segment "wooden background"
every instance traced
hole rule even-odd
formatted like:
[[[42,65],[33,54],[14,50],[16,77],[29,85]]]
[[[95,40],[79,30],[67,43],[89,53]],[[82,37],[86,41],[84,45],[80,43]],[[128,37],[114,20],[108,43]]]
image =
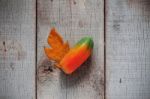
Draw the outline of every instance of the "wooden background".
[[[0,0],[0,99],[150,99],[150,0]],[[52,27],[56,27],[58,31],[64,38],[64,39],[69,41],[72,47],[79,39],[85,36],[91,36],[94,41],[94,48],[92,56],[74,73],[71,75],[66,75],[61,71],[53,66],[53,63],[48,60],[43,51],[43,47],[48,45],[46,40],[50,30]]]

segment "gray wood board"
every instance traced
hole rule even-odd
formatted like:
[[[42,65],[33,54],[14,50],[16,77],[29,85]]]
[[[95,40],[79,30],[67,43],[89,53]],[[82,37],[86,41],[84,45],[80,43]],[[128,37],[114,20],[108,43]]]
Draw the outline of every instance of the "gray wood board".
[[[0,0],[0,99],[35,99],[35,0]]]
[[[106,99],[150,99],[150,45],[150,1],[148,0],[106,0],[106,54],[106,79],[107,83],[106,84]]]
[[[37,12],[38,26],[37,32],[38,38],[37,37],[38,45],[37,53],[38,59],[38,64],[37,93],[37,98],[40,99],[103,99],[104,97],[104,42],[104,24],[104,19],[103,21],[104,16],[103,12],[104,10],[103,6],[104,4],[103,0],[47,0],[38,0],[37,4],[38,10]],[[47,40],[48,35],[50,30],[52,27],[56,27],[56,28],[61,35],[62,35],[64,39],[69,41],[70,45],[73,46],[78,40],[87,35],[93,37],[94,43],[94,47],[93,54],[90,59],[81,66],[76,72],[71,75],[66,75],[61,71],[58,69],[54,67],[53,63],[49,61],[44,53],[43,47],[46,46],[48,47]]]

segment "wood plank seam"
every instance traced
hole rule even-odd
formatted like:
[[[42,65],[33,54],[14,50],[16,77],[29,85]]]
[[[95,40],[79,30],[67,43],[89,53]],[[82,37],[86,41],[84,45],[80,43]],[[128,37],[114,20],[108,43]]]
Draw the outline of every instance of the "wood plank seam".
[[[104,5],[103,3],[104,7],[104,99],[106,99],[106,0],[104,0]]]
[[[38,37],[37,32],[38,34],[38,27],[37,29],[38,25],[38,2],[39,1],[35,0],[35,16],[36,14],[35,19],[35,34],[36,34],[35,38],[36,36],[35,41],[36,39],[35,44],[36,44],[35,47],[36,48],[35,51],[36,54],[35,59],[35,71],[36,69],[35,74],[36,72],[35,77],[35,99],[37,99],[37,74],[38,76],[37,69],[37,63],[38,65],[37,60],[38,56],[37,52],[38,54],[37,48],[38,50],[37,46],[38,48]]]

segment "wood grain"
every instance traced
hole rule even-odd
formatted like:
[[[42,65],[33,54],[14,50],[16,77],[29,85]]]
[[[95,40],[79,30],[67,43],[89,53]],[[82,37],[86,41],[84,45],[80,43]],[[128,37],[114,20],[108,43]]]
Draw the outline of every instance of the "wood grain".
[[[148,0],[106,0],[106,54],[106,72],[107,78],[106,76],[107,82],[106,87],[106,99],[150,99],[150,86],[149,88],[150,82],[150,29],[150,1]]]
[[[38,56],[38,71],[37,94],[38,99],[103,99],[104,97],[104,43],[103,45],[104,39],[104,29],[104,25],[103,27],[104,22],[103,17],[104,19],[103,10],[103,0],[49,0],[38,0],[38,13],[37,11],[38,17],[38,41],[38,50],[37,48]],[[67,39],[71,45],[72,46],[80,39],[85,36],[89,36],[93,37],[94,43],[94,49],[93,54],[89,60],[81,66],[81,68],[71,75],[66,75],[61,71],[58,69],[54,67],[53,62],[47,59],[45,55],[43,50],[43,46],[48,46],[47,41],[47,37],[49,33],[49,32],[52,27],[56,27],[58,31],[63,37],[66,41]]]
[[[35,0],[0,0],[0,99],[35,99]]]

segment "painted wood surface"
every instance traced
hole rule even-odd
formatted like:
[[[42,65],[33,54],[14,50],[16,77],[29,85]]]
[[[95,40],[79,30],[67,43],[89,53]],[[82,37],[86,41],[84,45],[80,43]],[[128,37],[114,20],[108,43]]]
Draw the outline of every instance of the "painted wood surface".
[[[104,43],[103,45],[104,39],[104,29],[103,31],[104,25],[103,27],[104,21],[103,9],[104,3],[103,5],[103,0],[47,0],[38,0],[37,5],[38,8],[37,13],[38,26],[37,31],[37,37],[38,35],[37,41],[38,47],[37,45],[38,68],[37,66],[38,71],[37,86],[37,98],[40,99],[103,99],[104,97]],[[58,69],[54,67],[53,62],[50,62],[46,57],[44,53],[43,48],[44,46],[48,46],[47,41],[47,39],[50,29],[55,26],[59,33],[63,36],[65,40],[68,40],[72,47],[79,39],[80,39],[85,36],[89,36],[93,37],[94,43],[94,49],[93,54],[89,60],[81,66],[81,68],[71,75],[66,75],[61,71]]]
[[[107,81],[106,86],[106,99],[150,99],[150,45],[150,1],[148,0],[106,0],[106,54],[106,72],[107,78],[106,76]]]
[[[150,0],[106,0],[105,5],[106,9],[105,16],[104,16],[104,0],[41,0],[37,0],[37,16],[35,16],[36,12],[36,7],[35,0],[0,0],[0,99],[36,99],[35,93],[37,92],[37,99],[104,99],[104,84],[106,84],[106,93],[105,95],[106,99],[150,99],[150,75],[150,32],[149,28],[150,14]],[[76,72],[71,75],[66,75],[60,70],[54,67],[54,62],[48,60],[44,53],[43,48],[44,46],[48,46],[47,39],[49,32],[52,27],[56,27],[58,31],[64,38],[64,39],[69,41],[71,46],[72,46],[81,38],[88,35],[93,37],[94,41],[94,50],[90,59],[79,68]],[[106,60],[106,71],[104,71],[104,32],[105,32],[106,50],[105,58]],[[104,17],[105,17],[105,25],[106,32],[104,29]],[[34,69],[37,68],[37,75],[36,74]],[[106,72],[106,78],[104,78],[104,72]],[[106,83],[104,83],[104,79],[106,79]],[[36,81],[37,80],[37,91],[36,86]],[[36,40],[37,42],[37,49],[36,48]],[[36,49],[38,54],[36,56]],[[36,30],[37,32],[37,39],[36,36]],[[36,17],[37,19],[37,25],[36,22]],[[36,62],[37,57],[37,64]]]
[[[35,0],[0,0],[0,99],[35,99]]]

